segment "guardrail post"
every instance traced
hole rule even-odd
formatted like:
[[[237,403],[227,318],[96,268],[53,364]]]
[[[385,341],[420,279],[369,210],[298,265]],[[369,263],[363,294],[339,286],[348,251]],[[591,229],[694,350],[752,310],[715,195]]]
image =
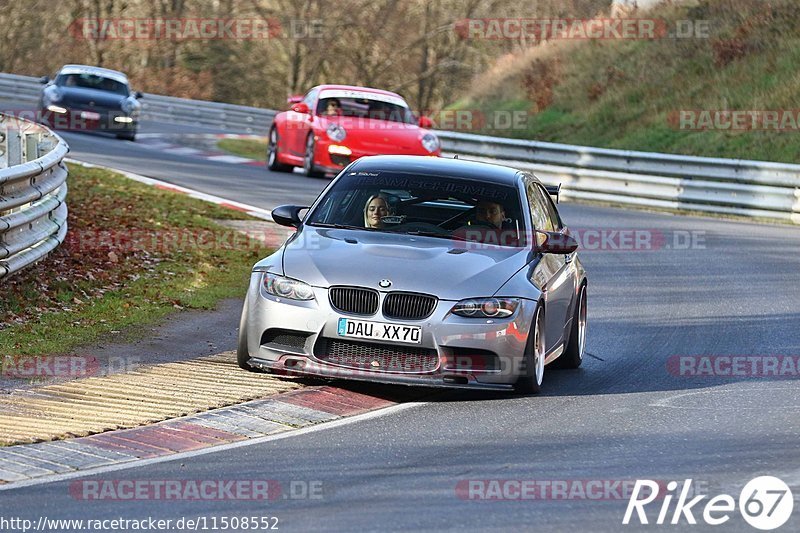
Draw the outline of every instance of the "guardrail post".
[[[3,126],[4,117],[0,116],[0,169],[8,167],[7,158],[7,146],[6,139],[7,137],[4,125]]]
[[[41,140],[42,134],[37,132],[38,133],[28,133],[24,134],[23,152],[23,158],[25,162],[33,161],[40,157],[40,153],[39,148]]]
[[[21,133],[19,128],[9,127],[6,131],[6,163],[7,167],[11,167],[23,163],[22,143]]]

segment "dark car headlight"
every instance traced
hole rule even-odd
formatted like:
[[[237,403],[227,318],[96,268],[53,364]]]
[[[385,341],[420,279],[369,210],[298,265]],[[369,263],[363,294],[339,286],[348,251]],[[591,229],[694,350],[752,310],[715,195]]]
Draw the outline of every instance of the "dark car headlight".
[[[294,300],[314,300],[314,294],[311,286],[301,281],[267,272],[264,274],[262,283],[265,291],[269,294],[278,297]]]
[[[429,153],[433,153],[437,151],[440,147],[440,142],[437,136],[431,133],[427,133],[422,137],[421,142],[423,146]]]
[[[346,132],[345,128],[337,124],[330,124],[326,130],[327,136],[332,140],[336,142],[340,142],[344,140],[346,136]]]
[[[469,318],[505,318],[511,316],[515,311],[519,304],[519,300],[512,298],[475,298],[460,301],[452,308],[451,312],[456,315]]]

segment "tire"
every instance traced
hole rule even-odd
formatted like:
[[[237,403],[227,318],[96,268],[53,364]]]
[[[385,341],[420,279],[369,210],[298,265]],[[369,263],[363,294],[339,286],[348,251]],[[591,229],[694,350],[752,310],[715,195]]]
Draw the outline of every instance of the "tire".
[[[567,347],[564,353],[553,362],[558,368],[575,369],[579,368],[582,363],[585,350],[586,338],[587,316],[587,301],[586,284],[584,283],[581,287],[577,297],[573,319]]]
[[[259,370],[249,365],[250,356],[248,347],[247,332],[247,313],[248,303],[246,298],[243,309],[242,316],[240,320],[237,347],[237,363],[240,368],[252,372],[258,372]]]
[[[266,161],[267,167],[270,171],[283,172],[291,172],[295,167],[279,162],[277,157],[278,149],[278,143],[279,139],[277,129],[273,127],[270,131],[268,144]]]
[[[313,133],[307,137],[303,168],[304,174],[309,177],[319,178],[324,177],[324,173],[315,170],[314,159],[315,145]]]
[[[515,386],[515,390],[520,393],[529,394],[538,394],[541,390],[541,386],[544,373],[544,362],[546,354],[546,347],[544,335],[545,329],[544,314],[544,310],[542,306],[538,305],[535,312],[532,326],[525,352],[525,369],[523,374],[519,377]]]
[[[121,140],[125,140],[129,141],[134,142],[136,138],[136,132],[128,132],[124,133],[120,133],[116,135],[116,138]]]

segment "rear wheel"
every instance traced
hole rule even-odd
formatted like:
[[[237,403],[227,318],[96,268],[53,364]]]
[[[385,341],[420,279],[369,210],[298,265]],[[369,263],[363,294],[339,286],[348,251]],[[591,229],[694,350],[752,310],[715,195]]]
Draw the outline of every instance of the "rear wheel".
[[[583,284],[580,289],[576,303],[575,312],[573,318],[573,322],[566,350],[554,363],[560,368],[577,369],[582,363],[586,342],[587,320],[587,301],[586,284]]]
[[[279,140],[277,130],[278,129],[273,127],[270,131],[267,152],[267,166],[269,170],[280,172],[292,172],[293,166],[282,163],[278,160],[278,142]]]
[[[530,394],[538,394],[541,390],[541,386],[543,379],[545,355],[545,340],[544,335],[545,329],[543,308],[539,305],[537,307],[533,321],[533,326],[528,338],[525,355],[525,366],[523,375],[520,376],[514,388],[519,392]]]
[[[315,143],[313,134],[310,134],[307,139],[303,168],[304,174],[309,177],[324,177],[324,173],[320,172],[315,169],[314,157],[315,153]]]

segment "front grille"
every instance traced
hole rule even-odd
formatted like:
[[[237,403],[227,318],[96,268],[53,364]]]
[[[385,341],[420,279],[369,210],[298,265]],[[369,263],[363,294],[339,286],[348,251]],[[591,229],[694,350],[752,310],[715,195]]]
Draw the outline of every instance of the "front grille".
[[[387,295],[383,304],[383,313],[385,317],[396,319],[419,320],[426,318],[432,314],[437,304],[437,298],[433,296],[429,295],[413,293],[393,292]]]
[[[345,341],[334,339],[321,339],[315,351],[316,358],[323,361],[344,366],[375,371],[414,372],[429,372],[434,370],[438,367],[439,361],[436,350],[416,347],[397,346],[373,343],[366,343]]]
[[[373,315],[377,312],[379,299],[377,291],[370,289],[355,287],[331,287],[329,291],[329,299],[332,306],[341,312],[360,315]]]
[[[282,329],[273,328],[265,331],[261,340],[261,344],[271,344],[283,346],[294,349],[296,351],[301,351],[305,348],[305,343],[309,335],[308,333]]]

